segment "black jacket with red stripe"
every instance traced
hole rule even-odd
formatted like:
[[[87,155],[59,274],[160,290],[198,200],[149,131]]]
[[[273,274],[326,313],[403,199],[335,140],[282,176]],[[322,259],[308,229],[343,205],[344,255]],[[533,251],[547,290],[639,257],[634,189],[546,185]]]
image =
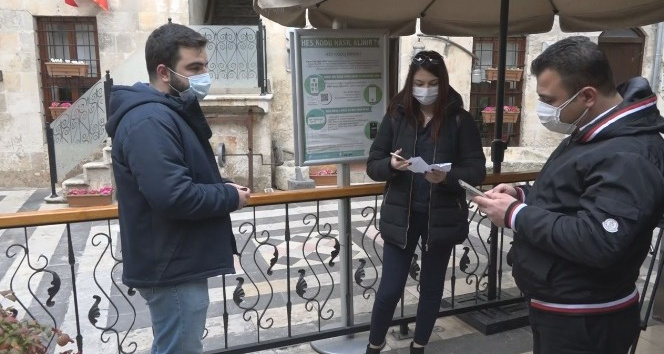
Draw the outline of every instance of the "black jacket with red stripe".
[[[650,247],[653,231],[664,213],[664,140],[660,135],[664,130],[664,121],[656,106],[657,99],[644,78],[634,78],[617,88],[624,101],[613,109],[561,142],[543,167],[532,187],[521,187],[526,207],[510,209],[517,212],[512,227],[515,231],[513,247],[513,275],[517,284],[527,297],[549,302],[568,304],[594,304],[612,301],[627,296],[634,290],[639,271]]]

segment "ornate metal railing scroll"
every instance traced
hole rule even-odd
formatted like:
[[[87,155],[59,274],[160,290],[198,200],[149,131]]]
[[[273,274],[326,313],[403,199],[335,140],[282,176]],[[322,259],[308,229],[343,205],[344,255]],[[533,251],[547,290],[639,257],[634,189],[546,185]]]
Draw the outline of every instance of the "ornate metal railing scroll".
[[[371,295],[376,293],[379,279],[379,272],[378,265],[382,263],[382,252],[380,252],[378,242],[379,238],[378,215],[379,208],[378,203],[379,198],[375,196],[373,205],[364,207],[361,212],[361,217],[368,218],[368,222],[363,227],[363,233],[361,239],[360,246],[366,255],[372,253],[376,257],[368,257],[359,259],[357,267],[354,274],[354,283],[362,289],[362,295],[366,300],[370,299]],[[370,280],[365,280],[369,269],[373,276]]]
[[[257,40],[257,32],[263,28],[259,26],[189,26],[203,35],[208,41],[207,50],[209,62],[208,67],[214,86],[237,88],[248,88],[257,87],[260,67],[258,61],[258,52],[264,50],[260,47],[264,44]]]
[[[93,152],[98,151],[103,145],[107,137],[105,129],[106,117],[106,106],[104,90],[104,78],[96,83],[49,125],[53,132],[57,176],[61,179],[83,161],[89,158]]]
[[[30,245],[27,227],[22,228],[23,243],[18,242],[18,238],[6,248],[6,255],[8,259],[13,259],[20,253],[22,253],[13,271],[10,276],[9,283],[10,294],[7,296],[14,300],[21,308],[23,312],[33,320],[38,320],[42,325],[47,326],[55,327],[57,323],[55,318],[47,308],[53,307],[56,303],[53,299],[59,291],[61,284],[61,279],[57,273],[46,268],[49,266],[49,257],[43,254],[39,254],[35,263],[30,259],[36,255],[30,253]],[[39,278],[46,274],[51,276],[50,286],[46,291],[48,296],[44,304],[40,299],[38,295],[32,287],[36,285],[33,280],[37,280],[39,284]],[[19,320],[25,316],[14,306],[8,306],[4,303],[3,308],[13,308],[13,312]],[[48,349],[54,347],[55,332],[45,345]],[[27,281],[23,284],[19,285],[16,283],[26,279],[20,279],[27,276]],[[11,235],[4,234],[3,238],[10,238]],[[26,289],[30,296],[21,296],[25,294]],[[32,301],[36,302],[38,306],[31,305]],[[5,273],[5,277],[10,274]],[[37,310],[41,314],[36,314]]]
[[[88,311],[88,320],[94,327],[101,331],[100,335],[100,339],[103,343],[107,343],[114,337],[119,353],[126,354],[131,354],[136,352],[138,344],[134,341],[128,341],[128,336],[136,322],[136,309],[128,296],[134,296],[137,292],[131,288],[128,289],[123,285],[117,281],[121,276],[120,270],[122,265],[122,260],[119,256],[119,252],[114,251],[114,241],[112,237],[112,226],[110,220],[107,223],[108,232],[98,232],[91,237],[91,245],[101,249],[101,253],[98,258],[93,271],[93,278],[98,290],[103,296],[97,294],[93,295],[94,302]],[[107,286],[101,283],[108,280],[109,274],[104,274],[103,270],[110,271],[110,280],[112,284],[111,290],[115,289],[122,299],[122,303],[126,304],[131,310],[124,318],[130,325],[121,327],[123,331],[119,332],[120,310],[119,305],[114,302],[109,291],[105,290]],[[107,311],[109,311],[108,319],[105,327],[98,324],[98,319],[101,315],[100,304],[102,301],[107,302],[110,307]],[[115,314],[114,318],[110,315]],[[110,310],[113,309],[111,314]]]
[[[335,286],[332,272],[335,266],[335,260],[339,254],[340,248],[340,244],[338,238],[338,231],[336,237],[332,233],[332,225],[326,222],[321,225],[320,208],[320,202],[316,202],[316,212],[304,214],[302,221],[305,226],[310,226],[301,251],[302,259],[306,262],[306,266],[316,281],[315,293],[306,294],[306,290],[309,286],[305,279],[307,269],[303,268],[298,269],[299,277],[296,286],[296,292],[298,296],[306,301],[305,305],[305,309],[310,312],[316,309],[318,321],[318,330],[321,331],[321,322],[329,320],[334,316],[335,312],[332,308],[325,308],[332,297]],[[309,260],[307,251],[312,243],[315,256],[325,272],[319,276],[311,262]],[[321,255],[325,253],[319,246],[326,243],[327,240],[334,244],[330,253],[324,255],[330,259],[326,262]],[[325,292],[321,278],[323,275],[329,279],[331,285]]]

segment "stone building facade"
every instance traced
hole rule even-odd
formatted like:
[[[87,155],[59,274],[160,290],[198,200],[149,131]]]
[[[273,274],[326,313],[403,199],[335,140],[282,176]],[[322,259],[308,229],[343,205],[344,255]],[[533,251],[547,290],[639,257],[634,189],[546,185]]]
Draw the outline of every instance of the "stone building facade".
[[[104,11],[92,0],[76,0],[78,7],[68,6],[64,1],[4,0],[0,6],[0,187],[45,186],[49,185],[49,167],[45,129],[48,116],[45,94],[39,46],[40,40],[39,23],[49,18],[85,18],[95,24],[100,76],[108,69],[116,83],[129,84],[139,80],[147,81],[142,55],[145,41],[152,30],[168,21],[189,25],[202,25],[209,19],[211,2],[219,9],[225,6],[241,6],[232,11],[239,14],[252,11],[243,4],[251,1],[228,0],[212,1],[109,0],[110,11]],[[227,162],[222,172],[241,184],[248,184],[251,174],[254,191],[274,186],[283,186],[283,179],[293,175],[293,167],[275,167],[275,150],[286,160],[285,166],[290,166],[294,147],[291,78],[287,37],[289,29],[264,19],[266,38],[267,92],[218,87],[202,102],[214,131],[211,143],[216,150],[223,142]],[[511,101],[522,109],[518,122],[503,127],[507,133],[513,133],[512,141],[506,155],[506,165],[511,169],[536,168],[563,137],[541,127],[535,112],[537,98],[534,78],[529,75],[529,63],[550,43],[573,34],[555,29],[551,32],[512,39],[512,64],[524,70],[521,81],[513,86]],[[476,116],[488,140],[492,138],[493,124],[482,125],[479,110],[489,102],[495,82],[471,83],[472,69],[484,70],[495,61],[492,38],[420,36],[400,37],[400,83],[415,50],[432,49],[444,54],[453,86],[461,93],[467,105]],[[657,93],[661,95],[662,57],[663,48],[657,49],[658,25],[649,25],[630,31],[581,33],[614,49],[616,43],[641,43],[640,74],[652,82],[654,77]],[[368,181],[360,163],[352,166],[354,183]],[[659,98],[658,106],[664,110],[664,102]],[[231,16],[222,21],[233,21],[235,17]]]

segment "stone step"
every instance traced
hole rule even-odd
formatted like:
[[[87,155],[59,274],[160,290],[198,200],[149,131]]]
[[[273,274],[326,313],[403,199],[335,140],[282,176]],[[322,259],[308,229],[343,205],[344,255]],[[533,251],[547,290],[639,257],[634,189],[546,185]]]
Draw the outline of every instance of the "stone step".
[[[111,151],[112,153],[112,147],[110,146],[105,146],[102,150],[102,152],[103,156],[102,161],[107,164],[111,164],[112,162]]]
[[[102,160],[103,161],[94,161],[83,164],[84,178],[88,185],[92,188],[100,188],[104,186],[112,186],[112,171],[110,165]]]
[[[84,189],[88,189],[89,185],[83,174],[79,174],[62,182],[62,186],[61,195],[66,196],[69,190],[77,188]]]

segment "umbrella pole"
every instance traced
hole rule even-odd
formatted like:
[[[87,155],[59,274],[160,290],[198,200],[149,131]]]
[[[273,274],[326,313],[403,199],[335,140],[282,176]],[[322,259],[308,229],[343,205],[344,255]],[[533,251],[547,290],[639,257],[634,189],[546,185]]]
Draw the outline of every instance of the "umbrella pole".
[[[507,41],[509,5],[509,0],[501,0],[500,21],[499,53],[498,72],[498,79],[496,97],[496,113],[494,137],[491,146],[491,159],[493,163],[493,173],[497,174],[501,173],[501,166],[504,159],[504,152],[507,148],[507,144],[502,138],[503,109],[504,105],[505,80]],[[497,297],[497,271],[498,249],[498,227],[492,223],[490,234],[490,255],[488,269],[488,300],[495,300]]]
[[[491,145],[491,159],[493,163],[493,172],[497,174],[501,173],[501,167],[504,157],[504,153],[508,143],[502,140],[502,131],[504,99],[507,43],[509,0],[501,0],[499,49],[498,78],[496,97],[496,114],[494,139]],[[459,315],[459,317],[484,334],[492,334],[528,325],[528,309],[525,305],[517,306],[512,305],[497,309],[481,310],[465,315]],[[501,296],[497,285],[498,275],[498,260],[499,228],[492,223],[489,240],[489,256],[487,274],[487,301],[499,300]]]
[[[501,0],[498,69],[498,78],[496,97],[496,107],[495,132],[491,147],[491,159],[493,163],[493,173],[497,174],[501,173],[501,166],[508,143],[502,140],[502,130],[505,84],[509,0]],[[525,326],[528,322],[528,310],[523,306],[517,306],[511,305],[503,307],[494,307],[458,315],[459,318],[484,334],[492,334]],[[489,239],[489,254],[487,274],[487,290],[486,294],[488,302],[499,300],[501,296],[498,291],[498,259],[499,229],[492,222]]]

